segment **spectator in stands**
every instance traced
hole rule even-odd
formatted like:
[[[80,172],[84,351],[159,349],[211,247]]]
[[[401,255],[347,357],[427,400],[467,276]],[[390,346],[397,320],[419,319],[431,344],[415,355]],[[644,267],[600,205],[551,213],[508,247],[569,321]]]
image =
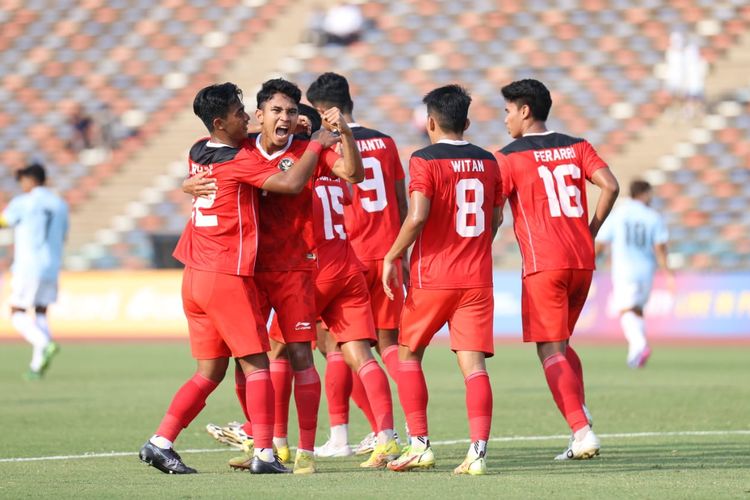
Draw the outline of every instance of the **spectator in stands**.
[[[358,40],[364,28],[365,20],[359,7],[352,4],[340,4],[329,9],[324,18],[322,25],[326,43],[342,45],[348,45]]]
[[[122,127],[118,118],[111,109],[108,104],[104,103],[99,106],[97,111],[93,118],[93,120],[97,134],[97,145],[104,148],[111,150],[116,148],[123,137],[123,132]]]
[[[666,82],[665,86],[670,98],[670,106],[676,106],[681,107],[685,95],[684,90],[685,73],[684,70],[684,37],[680,32],[675,31],[671,33],[668,47],[665,55],[666,73],[665,78]]]
[[[70,139],[68,143],[68,147],[71,151],[78,152],[87,149],[91,149],[94,145],[94,130],[95,126],[94,121],[84,110],[80,104],[75,104],[68,119],[68,123],[71,129]]]
[[[691,37],[685,47],[683,52],[685,75],[685,113],[688,118],[700,115],[703,111],[705,87],[705,81],[707,73],[707,63],[703,57],[696,37]]]

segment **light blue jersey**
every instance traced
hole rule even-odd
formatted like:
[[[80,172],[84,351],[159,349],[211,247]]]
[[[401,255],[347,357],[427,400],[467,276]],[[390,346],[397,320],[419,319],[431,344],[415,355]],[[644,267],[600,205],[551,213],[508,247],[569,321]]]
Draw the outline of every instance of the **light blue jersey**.
[[[58,196],[43,186],[37,186],[29,192],[13,198],[3,213],[3,219],[10,226],[14,226],[14,243],[15,247],[12,271],[14,275],[27,279],[36,279],[56,281],[62,264],[63,245],[68,232],[68,208],[66,203]]]
[[[611,244],[612,264],[612,278],[614,282],[621,282],[651,280],[657,268],[654,246],[668,241],[668,232],[665,221],[658,212],[641,202],[631,199],[616,208],[606,220],[597,236],[597,241]]]

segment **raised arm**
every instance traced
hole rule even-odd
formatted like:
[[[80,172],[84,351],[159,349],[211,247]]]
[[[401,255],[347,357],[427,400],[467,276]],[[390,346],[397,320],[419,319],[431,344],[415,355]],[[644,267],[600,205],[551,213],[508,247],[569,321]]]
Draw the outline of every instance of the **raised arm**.
[[[340,134],[341,142],[341,149],[342,157],[337,160],[331,169],[336,176],[350,183],[355,184],[363,181],[365,177],[363,164],[361,156],[352,132],[338,108],[333,107],[325,111],[322,116],[324,126],[336,130]]]
[[[309,180],[317,165],[319,156],[322,150],[331,146],[339,142],[340,138],[330,131],[322,129],[313,134],[307,149],[299,161],[292,166],[289,170],[283,171],[273,175],[266,180],[261,187],[267,191],[288,194],[298,194]]]
[[[611,211],[619,193],[619,185],[617,180],[614,175],[608,167],[604,167],[596,170],[592,176],[592,181],[600,190],[599,196],[594,214],[590,222],[589,227],[593,238],[595,238],[601,226]]]

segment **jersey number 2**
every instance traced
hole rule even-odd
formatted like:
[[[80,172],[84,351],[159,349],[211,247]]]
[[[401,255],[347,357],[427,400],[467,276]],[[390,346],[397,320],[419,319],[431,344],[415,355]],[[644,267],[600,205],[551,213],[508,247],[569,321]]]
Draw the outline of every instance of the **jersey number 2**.
[[[456,185],[456,203],[457,207],[456,216],[456,232],[463,237],[476,237],[481,235],[485,229],[485,215],[482,207],[484,200],[484,186],[479,179],[471,178],[459,180]],[[471,191],[474,193],[473,197],[474,201],[467,201],[467,193]],[[473,224],[469,224],[469,218],[470,214],[474,216]]]
[[[547,196],[550,212],[552,217],[559,217],[563,214],[568,217],[575,218],[580,218],[583,214],[584,210],[581,204],[581,192],[578,187],[571,185],[567,185],[565,179],[569,176],[574,179],[580,179],[581,175],[581,169],[573,164],[560,164],[554,168],[551,173],[547,166],[543,165],[538,167],[538,174],[542,178]]]
[[[201,209],[210,209],[215,201],[215,197],[213,196],[209,198],[204,198],[200,197],[196,198],[193,204],[193,222],[196,227],[213,227],[218,226],[218,219],[217,215],[206,215],[201,212]]]
[[[321,202],[323,213],[324,233],[326,240],[334,239],[336,233],[342,241],[346,239],[346,234],[343,224],[334,224],[332,216],[334,211],[342,217],[344,214],[344,208],[342,202],[344,195],[342,188],[338,186],[321,186],[315,187],[315,191]]]

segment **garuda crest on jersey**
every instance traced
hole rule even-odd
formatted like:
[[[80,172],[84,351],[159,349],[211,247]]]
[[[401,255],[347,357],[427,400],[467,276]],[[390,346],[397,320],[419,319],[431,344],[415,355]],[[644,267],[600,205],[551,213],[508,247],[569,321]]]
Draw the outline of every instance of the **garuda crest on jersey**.
[[[293,165],[294,164],[294,160],[292,159],[287,157],[280,160],[278,167],[281,171],[286,171],[290,169]]]

